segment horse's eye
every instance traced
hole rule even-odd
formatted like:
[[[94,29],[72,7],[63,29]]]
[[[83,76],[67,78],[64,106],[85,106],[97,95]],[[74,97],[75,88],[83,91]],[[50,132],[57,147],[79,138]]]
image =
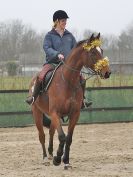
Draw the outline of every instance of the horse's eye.
[[[96,53],[94,49],[92,49],[91,52],[92,55],[96,55],[94,54]]]
[[[91,54],[94,55],[96,55],[96,52],[93,50]]]

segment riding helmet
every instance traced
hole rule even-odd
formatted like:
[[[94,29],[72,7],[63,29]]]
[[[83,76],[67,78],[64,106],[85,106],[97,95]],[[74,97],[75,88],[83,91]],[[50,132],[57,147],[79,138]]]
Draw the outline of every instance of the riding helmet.
[[[54,23],[58,18],[58,20],[62,19],[66,19],[69,18],[66,12],[62,10],[60,10],[56,11],[53,15],[53,19]]]

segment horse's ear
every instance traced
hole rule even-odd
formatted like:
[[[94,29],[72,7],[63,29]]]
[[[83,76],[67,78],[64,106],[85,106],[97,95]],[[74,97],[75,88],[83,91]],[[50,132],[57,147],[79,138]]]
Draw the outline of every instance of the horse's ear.
[[[96,38],[99,39],[100,37],[100,32],[99,32]]]
[[[95,33],[93,33],[90,38],[89,41],[91,42],[95,39],[94,34]]]

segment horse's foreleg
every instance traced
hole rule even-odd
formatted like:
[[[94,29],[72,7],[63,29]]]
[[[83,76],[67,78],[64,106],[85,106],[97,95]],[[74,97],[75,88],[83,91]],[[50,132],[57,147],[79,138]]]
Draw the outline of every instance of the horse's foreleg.
[[[53,164],[57,166],[60,165],[61,161],[61,156],[62,158],[64,146],[66,139],[64,132],[62,128],[60,119],[57,114],[55,114],[51,116],[52,118],[52,124],[55,128],[56,129],[57,129],[58,134],[59,144],[57,152],[57,154],[58,155],[54,156],[53,160]]]
[[[79,113],[76,114],[73,115],[73,117],[72,115],[69,121],[68,129],[68,133],[66,137],[66,141],[64,154],[63,159],[64,165],[65,163],[64,169],[72,168],[72,167],[69,162],[69,159],[70,147],[72,143],[72,138],[74,129],[79,117]]]
[[[66,142],[64,154],[63,159],[64,164],[70,164],[69,163],[69,157],[70,147],[72,142],[72,138],[73,132],[69,132],[66,137]],[[66,165],[66,166],[67,166],[68,165]]]
[[[53,161],[54,165],[58,166],[58,164],[59,166],[61,162],[61,158],[63,154],[64,145],[66,140],[65,133],[64,135],[63,129],[61,134],[61,132],[59,133],[58,134],[59,144],[57,152],[57,153],[56,157],[55,155]]]

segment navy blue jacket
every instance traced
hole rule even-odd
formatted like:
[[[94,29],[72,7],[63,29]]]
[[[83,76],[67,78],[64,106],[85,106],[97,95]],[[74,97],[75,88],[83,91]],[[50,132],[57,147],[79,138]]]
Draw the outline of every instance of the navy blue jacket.
[[[55,29],[52,29],[51,31],[47,33],[44,39],[43,48],[45,52],[46,56],[46,63],[54,63],[58,62],[58,54],[63,54],[65,58],[67,57],[72,49],[76,44],[76,41],[74,36],[67,30],[65,30],[63,35],[62,37],[57,33]]]

